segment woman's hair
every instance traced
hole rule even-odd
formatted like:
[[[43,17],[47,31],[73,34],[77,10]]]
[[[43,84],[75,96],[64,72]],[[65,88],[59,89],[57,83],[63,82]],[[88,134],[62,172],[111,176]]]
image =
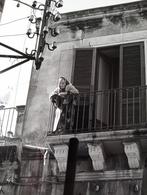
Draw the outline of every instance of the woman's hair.
[[[62,76],[58,78],[61,79],[65,80],[67,86],[69,83],[69,82],[65,77]]]

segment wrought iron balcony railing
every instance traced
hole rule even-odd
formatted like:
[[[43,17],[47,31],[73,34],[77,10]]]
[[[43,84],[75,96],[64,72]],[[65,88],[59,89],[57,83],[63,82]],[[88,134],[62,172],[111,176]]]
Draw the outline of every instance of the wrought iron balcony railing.
[[[147,90],[147,86],[140,86],[138,87],[132,87],[120,89],[115,89],[99,91],[95,91],[91,93],[82,93],[75,97],[75,95],[71,101],[71,96],[66,98],[63,102],[62,109],[56,109],[53,104],[50,108],[50,117],[49,121],[51,130],[55,129],[55,125],[57,125],[57,129],[62,131],[63,134],[74,133],[80,133],[96,131],[104,131],[125,129],[136,128],[140,128],[144,127],[147,123],[147,115],[146,117],[147,105],[146,101],[147,97],[146,94]],[[58,134],[61,131],[54,131]],[[59,121],[56,119],[60,117]]]
[[[17,111],[15,107],[5,108],[6,107],[1,107],[0,110],[0,137],[6,136],[10,137],[14,135],[15,134],[15,130],[17,117]]]

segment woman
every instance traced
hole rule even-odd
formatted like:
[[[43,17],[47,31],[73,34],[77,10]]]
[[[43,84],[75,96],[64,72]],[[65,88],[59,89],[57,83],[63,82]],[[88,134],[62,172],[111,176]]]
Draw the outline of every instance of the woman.
[[[76,97],[79,93],[79,92],[66,78],[62,77],[60,77],[58,82],[58,86],[54,91],[51,96],[50,99],[56,108],[56,113],[53,130],[53,133],[58,132],[56,133],[61,133],[64,131],[62,130],[67,130],[72,128],[74,120],[74,107],[76,103]]]

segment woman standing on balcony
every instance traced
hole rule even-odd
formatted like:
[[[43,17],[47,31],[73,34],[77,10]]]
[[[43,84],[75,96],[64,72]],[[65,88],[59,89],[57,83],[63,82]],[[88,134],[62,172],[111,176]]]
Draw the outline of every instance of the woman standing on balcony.
[[[73,127],[74,119],[74,107],[76,103],[76,97],[79,93],[79,92],[66,78],[62,77],[60,77],[58,83],[58,87],[55,89],[50,97],[50,99],[53,104],[56,108],[55,120],[54,121],[53,133],[61,133],[65,130],[67,130]]]

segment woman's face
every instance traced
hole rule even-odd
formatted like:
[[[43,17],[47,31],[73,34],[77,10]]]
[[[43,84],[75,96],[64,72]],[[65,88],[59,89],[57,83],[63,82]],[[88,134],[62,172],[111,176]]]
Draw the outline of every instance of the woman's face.
[[[59,88],[61,89],[65,89],[66,85],[66,81],[65,80],[61,78],[60,80],[59,78]]]

